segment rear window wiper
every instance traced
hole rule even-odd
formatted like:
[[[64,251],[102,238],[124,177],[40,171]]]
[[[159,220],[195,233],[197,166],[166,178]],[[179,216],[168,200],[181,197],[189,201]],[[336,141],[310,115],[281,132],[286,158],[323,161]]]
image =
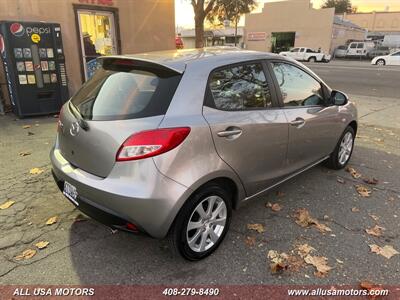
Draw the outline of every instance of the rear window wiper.
[[[83,118],[81,114],[72,102],[70,102],[69,105],[74,116],[77,120],[77,122],[82,129],[86,131],[89,130],[89,126],[88,124]]]

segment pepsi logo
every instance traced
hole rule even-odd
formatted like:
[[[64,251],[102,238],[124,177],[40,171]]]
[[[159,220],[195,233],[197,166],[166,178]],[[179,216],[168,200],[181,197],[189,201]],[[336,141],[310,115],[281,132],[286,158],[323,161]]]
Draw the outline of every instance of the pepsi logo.
[[[17,37],[22,37],[24,35],[25,31],[24,27],[19,23],[14,23],[10,25],[10,30],[13,35]]]

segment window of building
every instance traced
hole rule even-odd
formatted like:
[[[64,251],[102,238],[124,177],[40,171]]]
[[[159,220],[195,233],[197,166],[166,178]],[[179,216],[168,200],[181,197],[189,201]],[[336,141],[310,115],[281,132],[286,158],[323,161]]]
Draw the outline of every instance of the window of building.
[[[298,106],[302,106],[323,105],[324,103],[322,88],[320,83],[307,73],[300,69],[290,64],[284,63],[273,63],[273,70],[277,79],[281,92],[284,105],[289,107]]]
[[[209,87],[211,91],[212,101],[212,106],[218,109],[231,111],[237,110],[260,109],[266,108],[271,106],[271,96],[267,81],[261,63],[255,63],[232,67],[212,72]]]

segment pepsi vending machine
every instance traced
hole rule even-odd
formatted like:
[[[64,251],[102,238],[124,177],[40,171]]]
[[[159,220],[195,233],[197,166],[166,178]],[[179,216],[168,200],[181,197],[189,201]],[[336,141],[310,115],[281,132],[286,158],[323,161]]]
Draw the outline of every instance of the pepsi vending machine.
[[[20,117],[48,114],[59,112],[61,106],[69,99],[67,77],[66,73],[64,52],[62,42],[61,29],[60,25],[55,23],[33,22],[0,21],[0,53],[3,63],[5,75],[7,81],[9,96],[14,113]]]

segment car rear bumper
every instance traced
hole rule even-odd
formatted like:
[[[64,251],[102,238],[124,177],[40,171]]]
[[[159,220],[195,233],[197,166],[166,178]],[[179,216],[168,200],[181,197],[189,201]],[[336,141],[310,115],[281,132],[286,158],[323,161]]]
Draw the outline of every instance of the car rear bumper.
[[[76,207],[89,216],[105,224],[115,228],[125,229],[126,223],[134,223],[140,231],[156,238],[161,238],[165,237],[176,215],[186,199],[191,193],[190,189],[170,179],[159,172],[151,158],[138,161],[124,162],[117,162],[109,175],[105,178],[98,177],[73,166],[64,158],[59,150],[55,147],[50,154],[53,176],[61,191],[65,181],[76,187],[78,195],[77,201],[79,205]]]

